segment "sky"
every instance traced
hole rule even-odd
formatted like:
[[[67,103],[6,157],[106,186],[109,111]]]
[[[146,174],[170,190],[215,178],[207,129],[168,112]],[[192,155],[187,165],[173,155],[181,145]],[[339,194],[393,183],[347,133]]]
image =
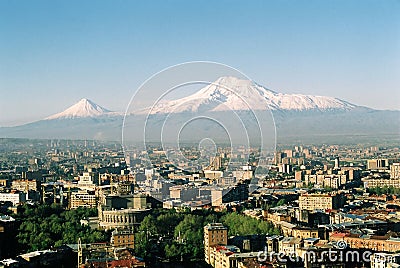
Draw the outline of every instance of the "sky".
[[[378,109],[400,109],[400,1],[388,0],[342,0],[242,1],[173,1],[169,0],[157,1],[80,1],[76,0],[22,1],[0,0],[0,126],[11,126],[39,120],[63,110],[83,98],[87,98],[111,110],[124,111],[133,93],[150,76],[169,66],[190,61],[211,61],[223,63],[238,69],[259,84],[278,92],[333,96],[360,105]]]

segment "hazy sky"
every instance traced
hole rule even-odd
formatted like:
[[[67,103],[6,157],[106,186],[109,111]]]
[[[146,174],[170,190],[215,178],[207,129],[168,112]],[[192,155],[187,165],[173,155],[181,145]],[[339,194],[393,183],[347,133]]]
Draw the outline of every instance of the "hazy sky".
[[[38,120],[63,110],[85,96],[110,110],[123,111],[133,93],[141,83],[153,74],[168,66],[188,61],[203,60],[220,62],[235,67],[262,85],[279,92],[335,96],[356,104],[381,109],[400,109],[400,1],[381,0],[339,1],[266,1],[54,1],[20,1],[0,0],[0,126],[13,125]]]

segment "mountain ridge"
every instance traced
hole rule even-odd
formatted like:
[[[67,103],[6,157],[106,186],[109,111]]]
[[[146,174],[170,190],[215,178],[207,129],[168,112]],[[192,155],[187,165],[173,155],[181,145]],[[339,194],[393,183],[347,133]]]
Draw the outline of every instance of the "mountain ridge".
[[[162,100],[151,107],[149,107],[133,113],[142,114],[178,113],[183,112],[196,112],[200,110],[218,111],[239,110],[294,110],[301,111],[314,109],[323,111],[326,110],[350,110],[361,106],[333,97],[298,94],[292,94],[278,93],[249,80],[245,80],[234,77],[222,77],[191,95],[181,98],[173,100]]]
[[[400,138],[400,111],[378,110],[356,105],[333,97],[278,93],[256,84],[252,81],[228,77],[223,77],[189,96],[174,100],[165,100],[150,108],[138,110],[142,113],[128,113],[125,117],[124,113],[113,112],[87,99],[83,99],[65,110],[41,120],[30,123],[12,127],[0,127],[0,138],[46,138],[120,140],[122,129],[131,128],[132,140],[142,142],[144,127],[149,126],[156,130],[166,127],[171,130],[179,129],[188,122],[199,123],[185,134],[188,139],[215,134],[216,128],[209,124],[204,124],[201,120],[193,121],[195,111],[204,117],[221,119],[220,122],[228,122],[227,126],[233,127],[233,120],[240,117],[244,123],[253,117],[251,109],[261,109],[256,113],[270,119],[271,111],[276,125],[278,139],[289,141],[294,140],[299,140],[315,142],[341,142],[346,140],[351,142],[363,136],[367,140],[378,140],[384,137],[391,137]],[[163,135],[170,141],[176,141],[176,137],[166,130]],[[151,140],[159,138],[158,132],[149,130]],[[231,134],[240,133],[240,129],[232,128]],[[256,129],[251,124],[250,129]],[[238,110],[234,114],[231,110]]]

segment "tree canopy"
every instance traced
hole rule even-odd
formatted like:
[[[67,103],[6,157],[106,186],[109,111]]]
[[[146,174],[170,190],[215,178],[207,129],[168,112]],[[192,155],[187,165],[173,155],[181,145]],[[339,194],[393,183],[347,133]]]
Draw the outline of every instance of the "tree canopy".
[[[83,243],[103,242],[109,240],[108,234],[103,231],[90,229],[90,227],[81,225],[80,220],[86,217],[97,215],[96,209],[79,208],[72,210],[64,210],[61,206],[55,205],[45,205],[33,206],[25,205],[22,210],[17,216],[22,222],[19,228],[17,238],[19,245],[21,251],[26,252],[60,246],[64,244],[76,244],[79,237]]]

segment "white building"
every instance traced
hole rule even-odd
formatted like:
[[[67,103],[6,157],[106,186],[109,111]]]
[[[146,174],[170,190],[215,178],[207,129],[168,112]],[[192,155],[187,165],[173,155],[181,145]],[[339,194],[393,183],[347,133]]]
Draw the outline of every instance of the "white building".
[[[9,201],[10,202],[15,206],[16,205],[23,202],[26,202],[26,194],[25,194],[22,192],[17,192],[15,193],[0,193],[0,201],[5,202]]]
[[[84,172],[82,176],[79,176],[78,186],[79,188],[94,189],[96,185],[95,184],[92,177],[91,173],[87,172]]]

